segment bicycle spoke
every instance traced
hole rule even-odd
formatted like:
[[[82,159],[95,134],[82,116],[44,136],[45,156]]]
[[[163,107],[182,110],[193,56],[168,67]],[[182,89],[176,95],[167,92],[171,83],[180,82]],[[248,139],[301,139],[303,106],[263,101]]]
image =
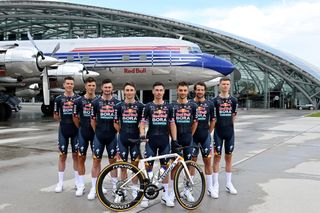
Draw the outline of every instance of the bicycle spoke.
[[[188,175],[183,166],[179,167],[175,177],[175,188],[177,199],[180,205],[185,208],[190,210],[195,208],[198,207],[203,198],[203,196],[205,192],[205,184],[204,175],[201,169],[193,162],[187,162],[186,161],[189,172],[189,174],[191,170],[193,175],[192,177]],[[192,178],[192,181],[189,179]]]
[[[111,165],[107,167],[101,172],[98,178],[98,196],[100,201],[107,207],[113,210],[124,210],[132,208],[140,202],[143,196],[143,192],[144,184],[143,182],[144,178],[142,174],[137,171],[139,170],[128,163],[120,162]],[[102,186],[108,191],[112,190],[112,193],[103,193]]]

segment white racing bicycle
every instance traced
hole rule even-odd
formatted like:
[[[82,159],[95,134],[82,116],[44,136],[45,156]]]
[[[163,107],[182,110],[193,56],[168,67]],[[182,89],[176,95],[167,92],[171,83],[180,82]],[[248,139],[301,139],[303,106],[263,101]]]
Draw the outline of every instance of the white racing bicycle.
[[[174,177],[174,191],[176,199],[182,207],[188,210],[196,209],[200,205],[205,193],[205,177],[202,170],[195,161],[184,161],[184,158],[175,153],[145,158],[139,161],[143,163],[149,161],[167,158],[172,159],[167,169],[166,170],[159,168],[152,177],[149,177],[145,169],[140,169],[133,165],[127,162],[119,162],[106,166],[100,173],[97,179],[96,189],[98,198],[105,207],[115,211],[124,211],[129,210],[137,206],[142,200],[144,195],[147,199],[152,200],[158,197],[159,193],[163,188],[162,181],[173,169],[177,165],[178,167]],[[185,194],[187,190],[191,193],[194,199],[192,201],[188,200]],[[140,139],[134,140],[129,140],[134,143],[141,143]],[[107,189],[107,193],[103,193],[103,189]],[[180,147],[176,149],[183,149],[188,147]],[[191,177],[190,173],[194,174]]]

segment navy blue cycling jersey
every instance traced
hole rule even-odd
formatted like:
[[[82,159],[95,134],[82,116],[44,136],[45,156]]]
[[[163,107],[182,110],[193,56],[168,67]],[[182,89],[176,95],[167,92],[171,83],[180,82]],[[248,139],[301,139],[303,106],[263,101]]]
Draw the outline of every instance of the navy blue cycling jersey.
[[[114,134],[117,132],[116,131],[113,124],[115,115],[115,107],[120,101],[114,98],[114,97],[109,100],[105,100],[101,97],[97,99],[96,99],[92,102],[92,106],[91,117],[96,120],[96,130],[95,130],[97,137],[102,138],[103,138],[110,134]]]
[[[60,125],[71,124],[72,124],[75,126],[72,119],[73,115],[73,111],[74,105],[75,100],[79,98],[79,96],[78,95],[68,96],[62,95],[60,95],[56,97],[54,101],[54,113],[60,116],[61,120],[60,121]]]
[[[85,96],[81,96],[81,97],[75,100],[73,112],[74,116],[80,119],[80,125],[84,130],[88,131],[92,130],[91,123],[91,117],[92,103],[95,99],[96,98],[91,99],[87,99]]]
[[[144,105],[142,103],[138,102],[130,103],[125,103],[124,101],[120,103],[115,107],[116,112],[115,115],[115,121],[116,123],[120,123],[120,134],[135,134],[139,135],[139,129],[138,127],[142,117],[142,113]]]
[[[142,122],[148,122],[149,124],[147,135],[149,136],[152,135],[169,135],[169,124],[174,122],[174,114],[173,107],[169,103],[157,104],[151,102],[147,104],[146,104],[143,110],[142,117]]]
[[[186,104],[182,104],[178,103],[173,104],[174,112],[174,117],[177,129],[177,135],[186,134],[191,134],[192,132],[192,124],[198,120],[197,117],[197,106],[194,102],[190,101],[189,100]]]
[[[202,101],[204,102],[199,101],[197,102],[193,100],[197,105],[197,114],[198,124],[196,133],[199,131],[203,131],[207,132],[209,128],[209,124],[214,118],[214,107],[211,101],[207,100]]]
[[[237,111],[237,100],[235,97],[231,96],[227,97],[229,98],[225,98],[218,96],[213,99],[214,110],[214,114],[216,121],[215,128],[219,130],[221,128],[229,127],[233,127],[233,116],[236,115]]]

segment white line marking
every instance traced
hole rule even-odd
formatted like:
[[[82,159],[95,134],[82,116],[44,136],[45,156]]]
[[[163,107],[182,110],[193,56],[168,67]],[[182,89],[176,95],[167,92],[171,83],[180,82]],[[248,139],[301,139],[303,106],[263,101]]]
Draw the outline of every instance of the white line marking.
[[[73,177],[72,179],[65,180],[63,186],[64,191],[71,191],[73,190],[75,185],[75,181]],[[54,192],[54,190],[56,186],[56,184],[46,187],[40,189],[41,192]],[[90,185],[89,190],[91,186],[91,174],[88,174],[84,176],[85,182],[86,183],[90,183]]]
[[[66,180],[65,180],[63,185],[64,191],[70,191],[74,190],[75,182],[74,178]],[[91,185],[91,174],[85,174],[84,177],[86,188],[87,188],[89,184],[90,187],[89,188],[90,191]],[[41,192],[54,192],[54,190],[56,186],[56,184],[46,187],[40,189]],[[154,163],[153,171],[155,174],[159,167],[159,163],[157,162]],[[139,168],[143,168],[143,172],[144,170],[144,166],[140,161]],[[88,191],[87,189],[85,190]],[[103,167],[102,168],[103,170]]]
[[[3,210],[7,207],[12,206],[12,204],[6,203],[4,204],[0,204],[0,210]]]
[[[8,128],[6,129],[2,129],[0,130],[0,134],[5,134],[15,132],[22,132],[33,131],[37,131],[41,129],[33,128]]]
[[[28,140],[32,140],[41,138],[45,138],[48,136],[43,135],[39,135],[41,136],[24,137],[17,138],[1,139],[0,140],[0,144],[14,143],[17,142]]]
[[[264,149],[251,151],[248,155],[247,153],[248,157],[246,157],[234,163],[233,162],[233,166],[235,166],[243,162],[248,160],[253,157],[254,157],[259,154],[262,153],[268,149],[269,148],[266,148]]]

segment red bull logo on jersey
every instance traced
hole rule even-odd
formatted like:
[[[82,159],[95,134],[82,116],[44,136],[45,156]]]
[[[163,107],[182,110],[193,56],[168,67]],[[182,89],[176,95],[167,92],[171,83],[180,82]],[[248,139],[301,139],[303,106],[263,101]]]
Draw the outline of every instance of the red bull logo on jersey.
[[[219,107],[219,110],[220,116],[231,116],[232,114],[232,107],[231,103],[221,103]]]
[[[83,109],[83,116],[86,117],[90,117],[91,113],[91,103],[86,103],[88,104],[84,104]]]
[[[123,123],[137,123],[138,117],[138,115],[137,110],[133,109],[129,108],[131,109],[127,109],[123,111],[122,115],[122,119]]]
[[[207,115],[207,111],[205,107],[201,106],[200,105],[197,109],[197,112],[198,120],[206,120]]]
[[[103,119],[114,119],[115,110],[114,110],[113,106],[107,105],[105,105],[101,107],[100,112],[100,118]]]
[[[176,122],[179,123],[190,123],[191,121],[191,114],[190,110],[185,108],[180,108],[182,109],[178,109],[176,112],[175,119],[176,117]]]
[[[152,121],[153,125],[167,125],[167,120],[168,114],[167,116],[167,111],[165,110],[158,109],[157,111],[156,109],[152,115]]]
[[[64,103],[62,107],[62,110],[64,115],[71,115],[73,113],[73,109],[74,103],[73,101],[68,101],[64,102]]]

